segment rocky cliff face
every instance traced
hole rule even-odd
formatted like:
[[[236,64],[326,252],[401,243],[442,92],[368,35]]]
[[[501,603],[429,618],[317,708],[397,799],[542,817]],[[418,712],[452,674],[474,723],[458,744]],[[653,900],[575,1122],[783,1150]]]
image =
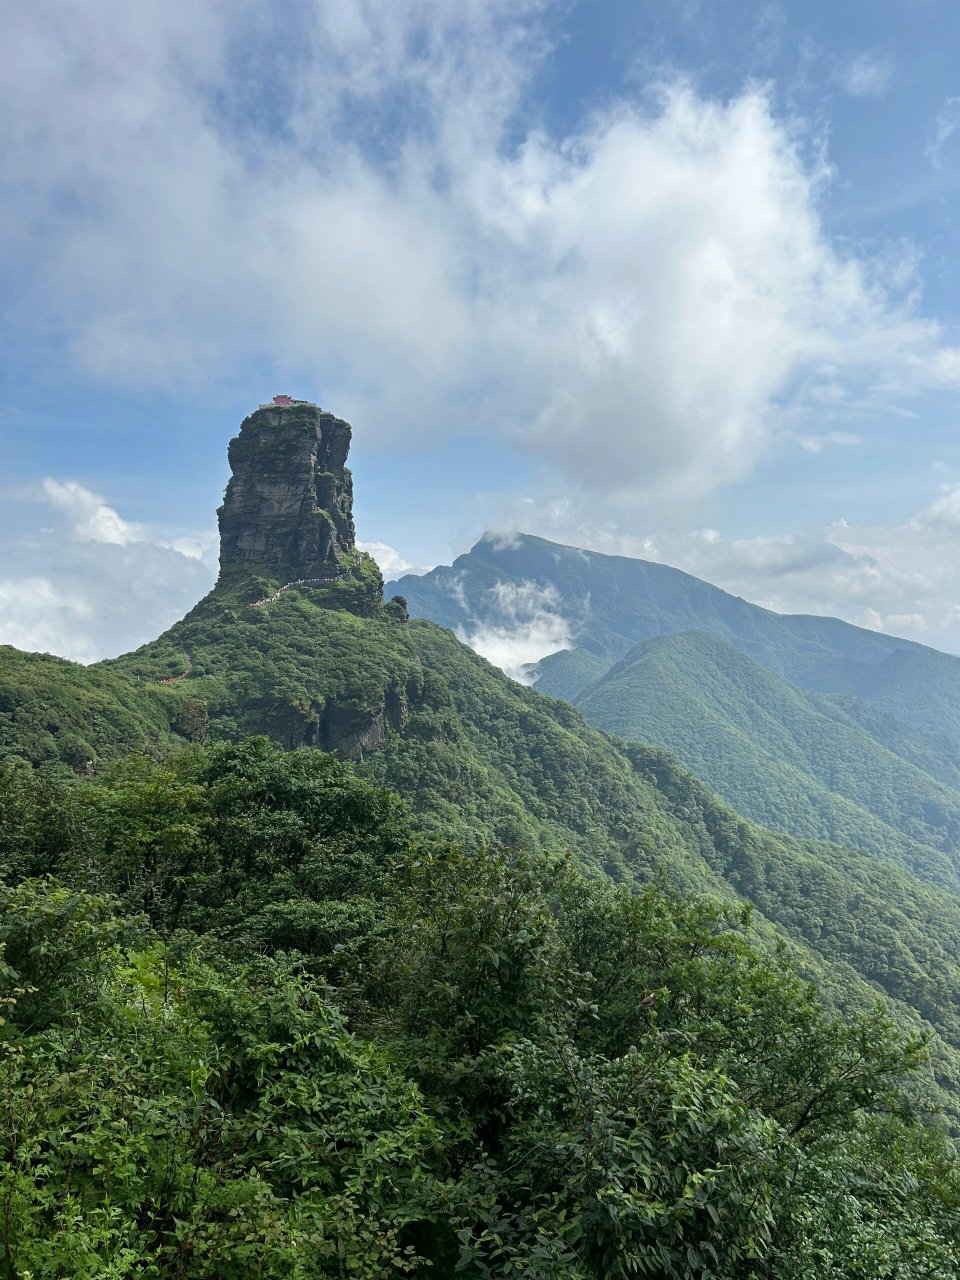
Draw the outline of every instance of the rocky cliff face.
[[[354,549],[355,534],[352,516],[352,477],[346,465],[351,436],[351,425],[309,404],[262,408],[244,419],[239,435],[231,441],[228,455],[232,473],[219,515],[221,581],[239,571],[254,569],[271,578],[285,582],[329,579],[338,573],[342,555]]]

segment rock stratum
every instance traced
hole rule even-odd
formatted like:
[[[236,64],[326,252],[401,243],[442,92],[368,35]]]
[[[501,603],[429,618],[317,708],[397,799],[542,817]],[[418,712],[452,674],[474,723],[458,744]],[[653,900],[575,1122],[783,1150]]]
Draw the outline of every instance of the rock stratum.
[[[244,419],[238,436],[230,442],[228,456],[232,474],[218,515],[220,534],[220,582],[227,581],[238,573],[255,569],[283,582],[330,579],[338,574],[344,554],[355,551],[355,533],[352,515],[352,476],[346,464],[351,438],[351,425],[311,404],[299,403],[288,406],[264,406]]]

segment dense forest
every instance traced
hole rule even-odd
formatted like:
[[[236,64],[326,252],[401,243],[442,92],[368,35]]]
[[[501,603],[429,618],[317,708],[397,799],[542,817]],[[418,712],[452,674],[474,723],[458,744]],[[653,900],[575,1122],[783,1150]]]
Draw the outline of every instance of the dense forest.
[[[405,803],[318,750],[286,752],[256,738],[242,743],[185,747],[160,761],[132,755],[87,776],[13,760],[5,766],[0,846],[4,873],[0,1225],[4,1274],[13,1277],[276,1277],[430,1275],[557,1277],[948,1277],[956,1274],[960,1234],[960,1174],[950,1140],[924,1108],[916,1074],[926,1048],[878,1007],[845,1018],[830,1013],[784,957],[754,936],[748,913],[656,883],[637,891],[582,872],[569,859],[494,847],[471,849],[420,832]]]

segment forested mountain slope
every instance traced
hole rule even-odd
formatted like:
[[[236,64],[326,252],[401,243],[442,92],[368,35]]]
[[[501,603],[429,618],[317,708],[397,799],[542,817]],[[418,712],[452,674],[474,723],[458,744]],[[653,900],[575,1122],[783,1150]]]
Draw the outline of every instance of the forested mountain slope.
[[[236,740],[263,733],[285,748],[317,747],[356,761],[365,774],[410,798],[422,828],[452,834],[472,848],[489,844],[576,855],[581,864],[635,885],[663,872],[678,886],[755,903],[770,924],[783,928],[826,984],[866,996],[865,980],[928,1021],[960,1050],[960,937],[956,869],[946,849],[921,844],[874,822],[877,843],[887,838],[902,867],[825,844],[803,843],[737,820],[664,756],[632,750],[586,723],[575,709],[511,681],[448,632],[427,621],[409,622],[400,601],[383,602],[377,567],[353,545],[347,425],[308,406],[288,413],[259,412],[246,421],[230,452],[234,472],[220,517],[225,536],[220,583],[183,620],[135,653],[89,668],[7,650],[0,671],[8,695],[1,724],[4,752],[42,763],[62,730],[64,762],[93,771],[136,746],[160,755],[173,740]],[[907,768],[901,780],[882,757],[894,804],[905,810],[923,792]],[[947,794],[940,794],[940,829],[931,810],[918,830],[943,834],[954,815]],[[13,695],[44,687],[46,736],[38,738],[35,694]],[[76,713],[86,698],[93,711],[85,727]],[[829,718],[809,732],[841,729]],[[725,818],[690,818],[705,807]],[[960,1082],[960,1071],[944,1064],[942,1074]],[[809,886],[830,884],[828,901]],[[678,787],[689,799],[677,808]]]
[[[192,725],[193,737],[237,739],[264,732],[285,747],[325,746],[354,758],[364,773],[409,797],[424,829],[452,835],[472,848],[491,843],[555,853],[571,850],[581,864],[636,885],[662,873],[683,889],[755,904],[763,918],[793,941],[795,957],[840,1005],[863,1007],[872,988],[890,996],[908,1026],[922,1019],[937,1033],[936,1072],[943,1087],[960,1095],[960,897],[924,884],[903,868],[844,849],[781,837],[739,819],[661,752],[626,748],[586,724],[576,710],[514,683],[443,629],[424,622],[407,623],[388,605],[380,615],[360,616],[317,599],[312,589],[290,589],[266,606],[241,605],[234,588],[217,590],[168,633],[133,654],[103,665],[103,671],[123,678],[134,699],[162,700],[169,724]],[[189,677],[159,684],[188,660]],[[99,671],[76,668],[77,682],[98,677]]]
[[[953,1145],[924,1115],[917,1074],[924,1048],[879,1010],[829,1012],[784,956],[763,945],[741,913],[671,893],[663,884],[621,889],[564,861],[487,848],[465,854],[416,830],[403,803],[317,750],[283,752],[258,739],[175,751],[159,763],[132,756],[84,776],[0,762],[0,981],[4,985],[4,1105],[0,1119],[0,1275],[100,1277],[149,1273],[163,1280],[409,1275],[591,1280],[641,1273],[672,1280],[869,1280],[885,1274],[913,1280],[953,1276],[960,1246],[960,1170]]]
[[[960,794],[884,746],[829,698],[790,685],[720,639],[697,631],[644,641],[573,700],[590,722],[629,740],[660,743],[744,814],[773,828],[801,836],[836,841],[905,862],[924,875],[939,878],[946,862],[955,888],[960,842]],[[921,846],[939,851],[944,856],[939,865]]]
[[[525,535],[486,537],[453,564],[388,585],[387,593],[401,594],[412,612],[454,628],[466,639],[492,632],[505,639],[524,624],[523,601],[536,601],[538,609],[562,619],[575,647],[548,655],[529,671],[537,689],[576,704],[592,723],[631,740],[665,745],[740,811],[776,829],[802,837],[832,840],[892,858],[939,882],[954,881],[960,861],[960,659],[828,618],[776,615],[667,566],[564,547]]]
[[[796,958],[839,1004],[861,1007],[870,1000],[868,983],[894,1000],[908,1026],[923,1018],[937,1032],[936,1070],[942,1085],[960,1094],[960,897],[923,884],[905,869],[830,845],[806,843],[775,835],[738,818],[664,754],[648,748],[628,749],[586,724],[576,710],[516,684],[445,631],[425,622],[406,623],[393,611],[366,618],[316,601],[310,589],[290,590],[266,606],[240,606],[231,591],[216,591],[164,637],[102,668],[131,694],[130,715],[141,700],[165,706],[168,724],[191,724],[194,738],[234,738],[261,732],[288,748],[306,745],[333,747],[354,758],[364,773],[409,797],[423,827],[475,846],[491,843],[555,853],[572,850],[580,863],[637,886],[661,872],[683,889],[754,903],[763,918],[793,940]],[[183,665],[185,656],[192,668],[187,679],[158,683]],[[100,670],[74,668],[77,683],[102,678]],[[127,748],[120,737],[98,766]]]
[[[176,734],[170,730],[170,708],[159,685],[139,687],[135,678],[100,667],[85,667],[51,655],[25,653],[5,645],[0,647],[0,755],[14,753],[36,763],[61,761],[73,768],[83,768],[126,751],[152,749],[175,742]]]

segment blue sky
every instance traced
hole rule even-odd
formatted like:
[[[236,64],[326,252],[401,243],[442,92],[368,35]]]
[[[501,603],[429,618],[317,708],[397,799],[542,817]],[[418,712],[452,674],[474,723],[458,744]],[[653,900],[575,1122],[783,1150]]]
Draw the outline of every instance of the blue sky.
[[[353,422],[358,533],[389,569],[448,561],[487,529],[517,528],[585,546],[663,559],[773,608],[830,613],[960,652],[960,353],[957,194],[960,177],[960,7],[942,1],[753,4],[686,0],[325,0],[288,4],[36,0],[3,16],[8,73],[0,90],[0,253],[4,337],[0,382],[0,640],[89,660],[142,642],[186,610],[215,573],[215,512],[226,478],[226,444],[247,411],[278,390],[310,398]]]

